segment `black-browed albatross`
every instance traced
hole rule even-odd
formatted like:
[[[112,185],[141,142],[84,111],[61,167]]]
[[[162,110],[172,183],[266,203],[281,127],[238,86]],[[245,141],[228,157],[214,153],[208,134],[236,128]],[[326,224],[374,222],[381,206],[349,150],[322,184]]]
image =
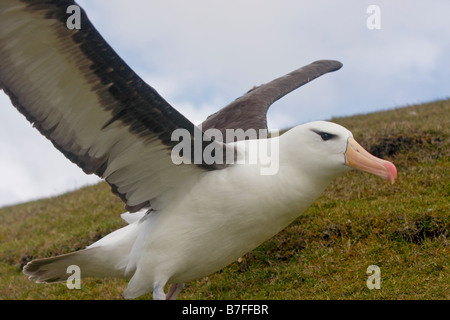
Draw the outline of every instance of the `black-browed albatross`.
[[[89,174],[94,173],[103,178],[124,202],[128,211],[122,216],[129,224],[82,250],[55,257],[33,260],[25,266],[23,272],[36,282],[62,282],[68,278],[67,268],[71,265],[79,266],[83,277],[122,277],[130,278],[124,297],[134,298],[151,291],[155,299],[175,299],[186,282],[206,276],[224,267],[280,231],[309,207],[335,177],[353,167],[373,173],[394,182],[397,174],[393,163],[372,156],[356,143],[350,131],[336,124],[322,121],[308,123],[295,127],[279,137],[267,138],[261,129],[267,129],[266,112],[271,104],[293,90],[322,75],[339,69],[342,65],[338,61],[325,60],[317,61],[254,89],[211,116],[199,128],[190,122],[131,70],[99,34],[81,9],[81,29],[67,29],[68,7],[74,1],[2,0],[0,4],[0,87],[10,98],[14,106],[69,159]],[[258,148],[276,141],[278,166],[276,174],[261,174],[261,170],[268,163],[245,161],[254,156]],[[237,138],[231,141],[208,136],[209,128],[225,133],[227,129],[255,129],[260,134],[254,139]],[[180,141],[172,139],[173,132],[180,129],[189,134],[192,149],[179,154],[185,161],[180,164],[175,163],[171,153]],[[223,156],[231,150],[235,161],[197,161],[195,146],[200,146],[200,152],[209,149]],[[171,284],[167,295],[164,290],[166,284]]]

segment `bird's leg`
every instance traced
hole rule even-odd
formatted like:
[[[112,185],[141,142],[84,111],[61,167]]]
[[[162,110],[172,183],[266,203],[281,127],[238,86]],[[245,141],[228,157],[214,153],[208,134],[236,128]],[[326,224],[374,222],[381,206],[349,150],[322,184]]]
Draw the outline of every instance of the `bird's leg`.
[[[166,295],[164,291],[164,285],[158,285],[160,284],[156,285],[155,285],[153,289],[153,299],[156,300],[164,300],[166,299]]]
[[[186,285],[183,283],[173,283],[169,288],[169,290],[165,298],[167,300],[175,300],[184,287]]]

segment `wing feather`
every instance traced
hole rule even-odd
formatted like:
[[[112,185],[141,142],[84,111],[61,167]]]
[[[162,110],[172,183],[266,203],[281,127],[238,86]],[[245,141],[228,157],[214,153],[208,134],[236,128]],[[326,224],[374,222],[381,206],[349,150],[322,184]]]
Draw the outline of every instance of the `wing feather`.
[[[67,7],[76,3],[65,0],[1,0],[0,5],[0,87],[10,98],[14,106],[69,159],[88,173],[94,173],[104,178],[127,205],[128,210],[135,211],[147,206],[159,196],[176,185],[187,183],[201,172],[224,167],[202,163],[195,165],[175,165],[171,160],[171,150],[179,141],[171,141],[171,134],[176,129],[182,128],[190,133],[192,149],[199,136],[203,147],[212,142],[203,142],[205,136],[202,131],[171,106],[151,87],[144,82],[115,52],[99,34],[81,8],[81,29],[68,30],[65,22],[69,16],[66,12]]]
[[[296,89],[326,73],[336,71],[342,67],[342,63],[332,60],[319,60],[295,70],[285,75],[260,86],[253,88],[245,94],[209,117],[200,125],[204,131],[212,128],[219,129],[225,137],[225,129],[242,129],[245,131],[249,129],[254,129],[258,135],[258,138],[266,138],[259,136],[259,129],[267,129],[267,111],[274,102]]]

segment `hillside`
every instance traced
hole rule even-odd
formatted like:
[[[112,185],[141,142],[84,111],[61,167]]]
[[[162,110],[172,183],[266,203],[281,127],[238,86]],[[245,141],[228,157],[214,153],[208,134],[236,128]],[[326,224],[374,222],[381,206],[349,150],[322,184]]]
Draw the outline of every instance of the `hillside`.
[[[450,273],[448,259],[450,252],[449,232],[450,228],[449,198],[449,157],[450,99],[388,111],[331,120],[348,128],[354,133],[355,139],[371,153],[394,162],[398,170],[398,180],[393,186],[372,175],[353,171],[335,180],[315,204],[286,229],[228,267],[208,277],[187,284],[179,299],[450,299]],[[52,256],[80,249],[125,224],[118,215],[124,211],[123,203],[109,192],[109,187],[104,183],[52,198],[0,209],[0,299],[121,299],[127,282],[119,279],[83,279],[81,290],[70,290],[63,284],[34,284],[20,270],[30,259]],[[381,290],[368,290],[366,270],[369,265],[378,265],[381,271]],[[152,295],[145,295],[141,299],[149,299]]]

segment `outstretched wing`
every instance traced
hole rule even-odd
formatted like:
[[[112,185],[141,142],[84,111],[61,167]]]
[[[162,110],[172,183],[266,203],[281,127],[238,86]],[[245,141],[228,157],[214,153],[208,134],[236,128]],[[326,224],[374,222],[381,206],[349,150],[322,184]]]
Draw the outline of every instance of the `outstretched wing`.
[[[10,98],[16,108],[69,159],[78,165],[87,173],[94,173],[105,179],[126,204],[128,210],[134,211],[150,205],[158,207],[158,197],[171,188],[182,183],[198,173],[219,168],[217,165],[200,162],[196,165],[175,165],[171,160],[171,149],[180,142],[171,140],[171,134],[176,129],[185,129],[189,134],[193,148],[195,140],[200,140],[204,148],[208,142],[202,131],[168,104],[153,88],[148,85],[120,58],[95,29],[81,8],[81,28],[70,30],[66,24],[68,17],[67,8],[75,2],[66,0],[41,1],[37,0],[0,0],[0,86]]]
[[[245,131],[249,129],[254,129],[258,135],[260,129],[267,129],[267,112],[270,106],[276,101],[292,91],[317,78],[326,73],[338,70],[342,67],[342,63],[332,60],[319,60],[296,70],[272,81],[252,89],[242,96],[209,117],[200,125],[203,131],[213,128],[220,130],[225,137],[225,129],[241,129]]]

